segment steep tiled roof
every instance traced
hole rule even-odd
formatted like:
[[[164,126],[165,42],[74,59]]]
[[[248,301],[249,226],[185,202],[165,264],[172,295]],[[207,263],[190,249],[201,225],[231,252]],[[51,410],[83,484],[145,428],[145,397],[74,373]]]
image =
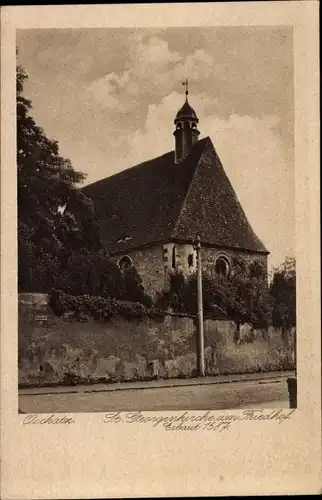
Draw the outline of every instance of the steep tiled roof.
[[[183,162],[176,164],[173,151],[96,182],[83,188],[83,192],[94,201],[96,217],[101,228],[102,237],[110,253],[117,253],[163,241],[187,241],[195,238],[198,233],[203,244],[223,246],[264,253],[268,253],[265,247],[253,231],[238,200],[209,137],[196,142],[190,153]]]
[[[163,241],[169,239],[181,210],[184,200],[206,141],[202,140],[197,142],[190,155],[181,164],[175,164],[175,159],[173,151],[96,182],[83,188],[83,192],[93,200],[97,219],[100,226],[102,236],[105,241],[110,252],[120,252],[126,249],[135,248],[158,241]]]
[[[220,160],[210,139],[207,139],[184,204],[172,235],[176,239],[192,239],[198,233],[203,243],[213,244],[259,252],[268,252],[254,232],[250,225],[233,188],[225,172]]]

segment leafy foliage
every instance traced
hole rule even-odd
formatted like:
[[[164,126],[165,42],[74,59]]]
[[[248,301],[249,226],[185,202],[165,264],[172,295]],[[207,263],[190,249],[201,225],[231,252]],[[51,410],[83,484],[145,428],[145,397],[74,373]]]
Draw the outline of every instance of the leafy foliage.
[[[101,247],[98,227],[94,224],[92,203],[77,187],[85,179],[85,175],[73,169],[70,161],[60,156],[57,141],[48,139],[42,128],[38,126],[30,114],[32,108],[31,101],[23,96],[24,85],[27,79],[27,75],[23,68],[18,66],[17,71],[17,148],[18,214],[19,289],[19,291],[48,291],[70,253],[85,248],[96,250]]]
[[[122,274],[123,282],[124,284],[122,290],[121,299],[128,301],[132,301],[141,303],[147,307],[151,307],[153,302],[152,300],[145,292],[141,277],[134,266],[125,269]]]
[[[226,280],[226,292],[230,298],[227,308],[227,312],[230,318],[238,325],[246,323],[250,323],[257,327],[266,327],[270,321],[271,307],[268,291],[266,270],[262,264],[256,260],[249,263],[237,258],[233,261],[233,275]]]
[[[196,275],[192,275],[189,279],[185,279],[184,275],[180,272],[176,272],[170,275],[170,283],[169,290],[166,290],[161,293],[156,302],[157,306],[165,309],[170,308],[176,312],[180,312],[195,315],[197,314],[197,280]],[[212,279],[208,276],[203,276],[203,307],[205,316],[220,319],[226,318],[226,313],[225,311],[216,300],[216,294],[217,290],[216,285]]]
[[[287,257],[280,267],[274,270],[273,277],[270,287],[270,293],[272,300],[272,321],[274,326],[280,327],[295,326],[296,324],[296,267],[295,258]]]
[[[18,205],[18,283],[20,292],[50,292],[55,287],[74,295],[86,294],[99,295],[103,297],[114,297],[121,300],[132,300],[150,306],[152,300],[145,294],[141,279],[134,267],[122,273],[116,265],[111,262],[102,245],[99,228],[95,222],[93,202],[84,195],[78,186],[84,181],[86,175],[73,169],[70,161],[60,156],[57,141],[48,139],[43,130],[36,123],[30,114],[32,108],[31,101],[23,96],[24,85],[27,79],[27,75],[23,68],[18,65],[17,70],[17,131]]]
[[[89,316],[97,320],[106,322],[113,317],[120,316],[128,320],[135,319],[142,319],[148,317],[158,317],[163,316],[161,312],[156,309],[149,308],[138,302],[121,301],[111,297],[106,298],[87,294],[75,296],[70,295],[65,293],[60,290],[53,290],[51,297],[50,304],[56,315],[62,315],[70,312],[77,320],[86,322]]]
[[[270,305],[266,281],[266,275],[264,267],[256,261],[246,264],[243,260],[235,258],[232,266],[233,272],[227,277],[221,275],[211,276],[203,273],[202,285],[203,293],[203,307],[205,317],[217,319],[231,319],[238,325],[248,322],[258,326],[266,326],[270,318]],[[194,273],[187,281],[180,272],[172,275],[170,279],[170,291],[164,291],[159,298],[157,304],[163,307],[170,307],[176,311],[184,311],[193,314],[197,314],[197,278]]]
[[[57,278],[55,286],[68,294],[77,296],[86,294],[108,298],[113,297],[119,300],[139,302],[150,308],[152,301],[149,296],[145,293],[141,278],[134,267],[127,269],[122,272],[116,264],[111,261],[108,254],[103,250],[94,252],[84,249],[84,250],[70,255],[67,262],[66,268],[62,274]]]

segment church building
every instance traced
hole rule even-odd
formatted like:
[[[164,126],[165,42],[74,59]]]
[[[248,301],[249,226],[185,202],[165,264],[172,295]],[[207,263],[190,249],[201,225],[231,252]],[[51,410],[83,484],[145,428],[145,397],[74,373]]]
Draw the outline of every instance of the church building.
[[[200,237],[203,269],[209,276],[219,272],[227,275],[233,271],[234,256],[247,261],[258,261],[263,265],[267,274],[267,257],[269,253],[250,225],[210,138],[199,139],[198,120],[196,113],[188,101],[188,92],[186,88],[186,97],[174,120],[174,150],[84,187],[82,192],[94,201],[96,218],[101,230],[101,236],[111,257],[122,268],[134,265],[141,276],[146,292],[153,297],[168,286],[170,272],[181,271],[187,276],[196,271],[196,251],[193,243],[198,235]]]

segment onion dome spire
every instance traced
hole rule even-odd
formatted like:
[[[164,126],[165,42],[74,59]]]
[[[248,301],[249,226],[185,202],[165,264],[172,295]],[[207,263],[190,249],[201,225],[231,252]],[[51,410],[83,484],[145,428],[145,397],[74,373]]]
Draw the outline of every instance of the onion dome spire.
[[[189,153],[193,145],[198,139],[200,133],[197,129],[198,119],[195,111],[190,105],[188,101],[188,78],[182,84],[185,88],[185,101],[183,105],[177,113],[174,122],[176,128],[174,132],[175,140],[175,159],[176,163],[181,162]]]

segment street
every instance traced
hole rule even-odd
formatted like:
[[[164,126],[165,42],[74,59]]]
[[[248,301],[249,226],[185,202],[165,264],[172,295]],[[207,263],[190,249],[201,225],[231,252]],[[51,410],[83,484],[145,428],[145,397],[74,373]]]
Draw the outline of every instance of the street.
[[[25,413],[52,413],[63,412],[67,413],[88,412],[126,411],[139,410],[145,411],[164,410],[215,410],[253,408],[289,408],[286,376],[276,378],[259,378],[252,380],[223,383],[195,383],[190,386],[188,381],[183,384],[178,381],[178,385],[174,387],[149,387],[147,382],[143,388],[136,387],[132,388],[121,388],[106,390],[99,390],[93,387],[87,391],[78,388],[75,392],[61,388],[62,392],[45,393],[45,389],[27,390],[19,390],[19,411]]]

